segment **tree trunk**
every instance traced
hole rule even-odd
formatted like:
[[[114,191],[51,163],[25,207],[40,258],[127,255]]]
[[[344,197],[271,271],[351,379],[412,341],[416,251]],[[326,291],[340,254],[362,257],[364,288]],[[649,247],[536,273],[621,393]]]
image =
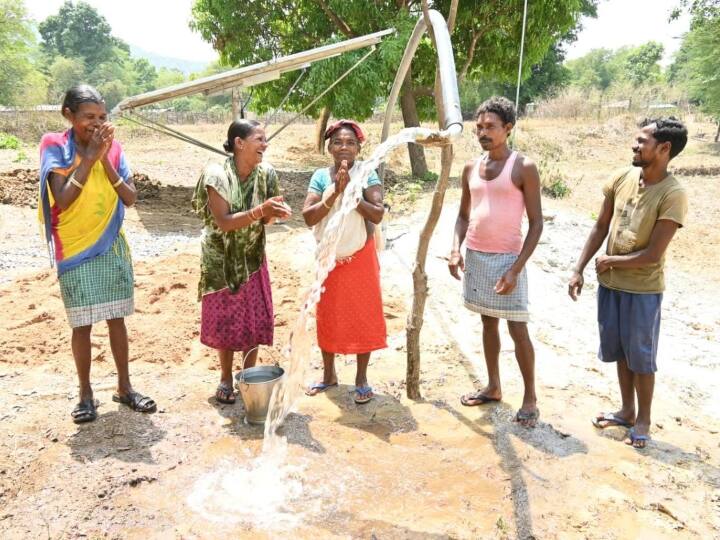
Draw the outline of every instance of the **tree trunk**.
[[[400,97],[400,103],[405,127],[419,127],[420,124],[414,95],[412,91],[411,70],[408,71],[403,84]],[[412,174],[415,177],[422,177],[426,175],[428,170],[423,147],[417,144],[409,143],[408,150]]]
[[[324,134],[327,127],[328,122],[331,112],[330,107],[324,107],[321,112],[316,122],[315,151],[320,154],[324,154],[325,150],[325,145]]]
[[[240,92],[238,88],[232,88],[231,93],[232,111],[232,115],[233,121],[239,117],[240,107]]]
[[[718,120],[718,127],[714,140],[714,142],[719,142],[720,140],[720,120]]]

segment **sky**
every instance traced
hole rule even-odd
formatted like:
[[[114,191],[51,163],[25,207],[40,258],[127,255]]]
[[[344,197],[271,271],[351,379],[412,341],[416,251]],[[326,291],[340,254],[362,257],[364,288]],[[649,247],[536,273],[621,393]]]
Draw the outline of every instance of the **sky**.
[[[583,56],[593,49],[600,48],[616,49],[628,45],[640,45],[652,40],[662,43],[665,48],[662,65],[666,66],[672,62],[672,55],[680,47],[682,35],[689,29],[690,18],[685,12],[677,21],[668,22],[670,13],[679,4],[679,0],[601,0],[597,13],[597,18],[586,18],[582,20],[583,29],[578,36],[578,40],[567,48],[567,60]]]
[[[216,51],[188,27],[193,0],[85,0],[109,21],[115,36],[133,45],[160,55],[188,60],[209,62],[217,58]],[[672,60],[672,54],[679,48],[681,35],[689,28],[689,16],[683,15],[679,20],[668,23],[669,14],[680,0],[601,0],[598,10],[598,17],[585,19],[577,41],[568,47],[567,59],[580,57],[596,47],[615,49],[625,45],[639,45],[651,40],[659,41],[666,47],[662,65],[668,65]],[[57,12],[64,0],[24,0],[30,14],[38,22]]]

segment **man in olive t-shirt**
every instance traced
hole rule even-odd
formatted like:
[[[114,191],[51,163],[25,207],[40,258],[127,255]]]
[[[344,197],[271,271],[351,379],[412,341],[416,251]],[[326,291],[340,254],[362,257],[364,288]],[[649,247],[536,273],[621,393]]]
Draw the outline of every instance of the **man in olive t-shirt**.
[[[596,269],[600,285],[598,291],[598,319],[600,334],[599,358],[606,362],[616,362],[622,403],[620,410],[613,413],[602,413],[592,420],[596,427],[622,426],[630,428],[625,443],[643,449],[649,439],[652,400],[654,387],[662,296],[664,289],[664,254],[676,230],[684,225],[687,212],[687,197],[684,189],[667,170],[668,162],[682,151],[687,141],[687,129],[680,121],[671,117],[645,120],[641,125],[633,147],[633,167],[614,175],[603,189],[604,201],[596,223],[587,240],[569,283],[569,295],[576,300],[584,285],[583,270],[609,234],[606,253],[596,258]],[[635,396],[638,404],[636,415]]]

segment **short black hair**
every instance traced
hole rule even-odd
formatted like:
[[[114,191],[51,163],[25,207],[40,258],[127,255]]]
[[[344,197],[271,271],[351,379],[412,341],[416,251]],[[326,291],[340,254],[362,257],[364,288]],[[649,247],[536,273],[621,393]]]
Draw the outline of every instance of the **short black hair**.
[[[105,105],[104,99],[98,91],[92,86],[85,84],[81,84],[73,87],[66,91],[61,108],[61,112],[63,115],[66,108],[75,113],[78,111],[79,107],[82,103],[92,103]]]
[[[677,118],[670,116],[671,117],[647,118],[640,122],[639,127],[643,128],[654,124],[656,126],[653,132],[653,136],[659,143],[670,142],[671,146],[670,153],[670,159],[675,157],[685,148],[688,137],[688,132],[686,126]]]
[[[515,125],[516,119],[516,112],[514,104],[507,98],[499,96],[493,96],[482,103],[476,111],[475,120],[483,113],[495,113],[500,117],[504,124],[510,124]]]
[[[255,120],[249,120],[240,118],[236,118],[229,126],[227,134],[227,140],[222,144],[226,152],[232,152],[233,150],[235,137],[239,137],[244,140],[248,137],[257,126],[261,125],[261,123]]]

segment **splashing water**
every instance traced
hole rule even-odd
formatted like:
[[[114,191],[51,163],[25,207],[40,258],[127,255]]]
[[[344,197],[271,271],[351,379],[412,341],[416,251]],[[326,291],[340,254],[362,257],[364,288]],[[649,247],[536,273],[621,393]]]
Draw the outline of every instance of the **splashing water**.
[[[199,478],[187,499],[187,503],[193,510],[212,522],[232,525],[242,523],[266,530],[288,530],[296,527],[310,514],[319,513],[321,497],[327,494],[319,493],[310,494],[304,488],[302,480],[304,476],[305,467],[298,465],[290,465],[285,462],[285,453],[276,451],[272,454],[263,454],[248,461],[241,466],[229,461],[222,462],[213,471]]]
[[[425,128],[405,128],[377,147],[370,158],[351,170],[351,178],[344,192],[340,209],[330,218],[316,252],[317,266],[314,281],[304,295],[302,306],[284,353],[289,360],[289,366],[283,378],[275,385],[270,400],[265,428],[262,454],[240,466],[228,463],[198,479],[187,501],[190,507],[210,520],[219,522],[246,523],[256,527],[279,529],[293,529],[307,516],[323,511],[321,499],[329,494],[318,492],[311,498],[302,480],[303,467],[288,465],[287,460],[287,440],[276,432],[303,392],[305,366],[310,362],[312,341],[310,329],[326,278],[335,266],[337,245],[343,231],[345,218],[360,202],[370,174],[378,167],[390,150],[403,144],[425,140],[436,142],[448,139],[448,131],[436,131]],[[302,510],[293,509],[294,503],[301,503]],[[309,506],[310,499],[316,501],[318,508]]]

